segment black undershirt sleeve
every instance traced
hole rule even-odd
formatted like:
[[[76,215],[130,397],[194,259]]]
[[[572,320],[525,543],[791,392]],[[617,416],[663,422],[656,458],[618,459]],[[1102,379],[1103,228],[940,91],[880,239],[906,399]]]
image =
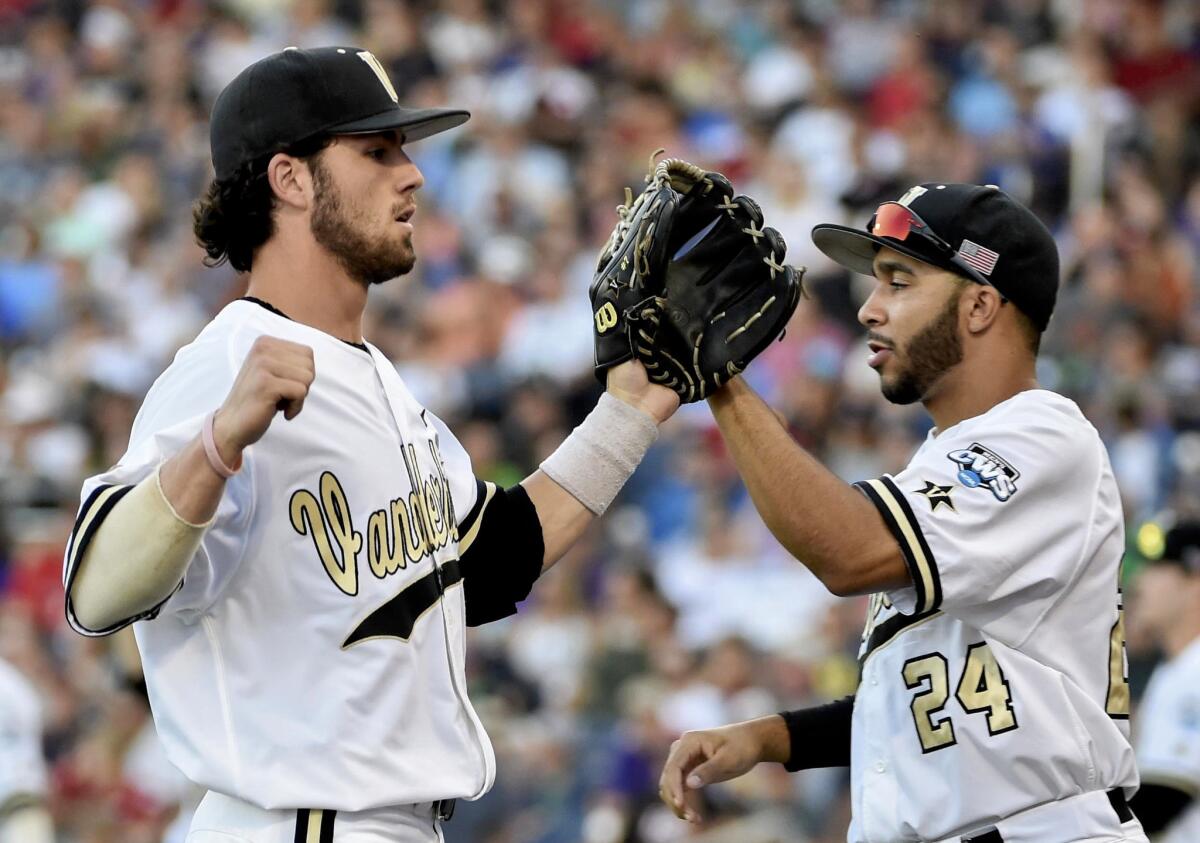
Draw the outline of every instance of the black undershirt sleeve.
[[[518,484],[505,489],[479,480],[476,504],[459,525],[460,568],[464,582],[467,626],[477,626],[515,614],[518,603],[525,599],[541,572],[544,554],[542,527],[535,508],[525,489]]]
[[[1140,821],[1146,833],[1151,835],[1160,832],[1173,822],[1194,800],[1193,795],[1166,784],[1143,783],[1135,795],[1129,802],[1129,807]]]
[[[850,766],[851,726],[855,697],[851,695],[837,701],[816,707],[780,712],[787,725],[790,743],[790,756],[784,768],[791,772],[813,768]]]

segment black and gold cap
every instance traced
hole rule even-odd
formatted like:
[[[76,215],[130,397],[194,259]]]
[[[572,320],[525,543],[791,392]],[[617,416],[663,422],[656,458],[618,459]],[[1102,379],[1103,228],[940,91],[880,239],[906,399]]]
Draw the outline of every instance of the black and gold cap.
[[[371,52],[357,47],[330,47],[303,49],[291,47],[260,60],[241,71],[221,92],[213,107],[210,125],[210,146],[217,181],[231,178],[242,165],[319,135],[364,134],[395,129],[407,143],[465,124],[470,115],[466,110],[438,108],[415,109],[401,105],[385,68]]]

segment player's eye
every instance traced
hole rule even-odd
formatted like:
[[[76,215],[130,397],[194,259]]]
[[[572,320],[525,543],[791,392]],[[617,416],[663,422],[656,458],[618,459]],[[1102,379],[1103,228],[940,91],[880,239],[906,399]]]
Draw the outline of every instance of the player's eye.
[[[889,286],[893,289],[902,289],[906,288],[910,285],[901,281],[895,280],[889,281]]]
[[[378,148],[372,148],[368,150],[366,154],[373,159],[377,161],[383,161],[386,155],[386,149],[380,147]]]

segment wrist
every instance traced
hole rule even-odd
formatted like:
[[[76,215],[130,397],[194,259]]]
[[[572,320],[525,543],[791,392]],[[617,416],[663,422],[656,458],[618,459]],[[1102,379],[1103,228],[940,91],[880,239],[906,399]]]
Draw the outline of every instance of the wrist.
[[[543,473],[569,493],[596,516],[604,512],[657,438],[658,430],[654,417],[605,392],[588,416],[540,466]]]
[[[205,448],[210,464],[217,473],[226,478],[241,469],[244,447],[232,434],[227,425],[222,422],[228,421],[221,409],[217,409],[206,421],[207,432],[211,437]],[[211,443],[212,452],[208,451]]]
[[[636,394],[620,388],[609,385],[606,390],[609,395],[650,418],[657,426],[667,419],[659,411],[659,406],[662,402],[653,400],[654,396],[650,396],[643,394]]]
[[[713,409],[730,405],[740,396],[751,390],[743,378],[739,375],[732,378],[709,396],[707,400]]]
[[[791,738],[787,722],[781,714],[775,714],[760,718],[752,722],[756,728],[756,734],[759,744],[759,761],[785,764],[789,761],[791,754]]]

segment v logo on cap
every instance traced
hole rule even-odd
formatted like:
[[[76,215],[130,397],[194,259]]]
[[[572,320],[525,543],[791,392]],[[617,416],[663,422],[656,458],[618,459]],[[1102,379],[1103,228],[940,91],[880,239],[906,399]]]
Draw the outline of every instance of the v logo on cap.
[[[393,102],[398,104],[398,95],[393,86],[383,66],[375,56],[369,51],[363,50],[355,54],[370,67],[386,90]]]

